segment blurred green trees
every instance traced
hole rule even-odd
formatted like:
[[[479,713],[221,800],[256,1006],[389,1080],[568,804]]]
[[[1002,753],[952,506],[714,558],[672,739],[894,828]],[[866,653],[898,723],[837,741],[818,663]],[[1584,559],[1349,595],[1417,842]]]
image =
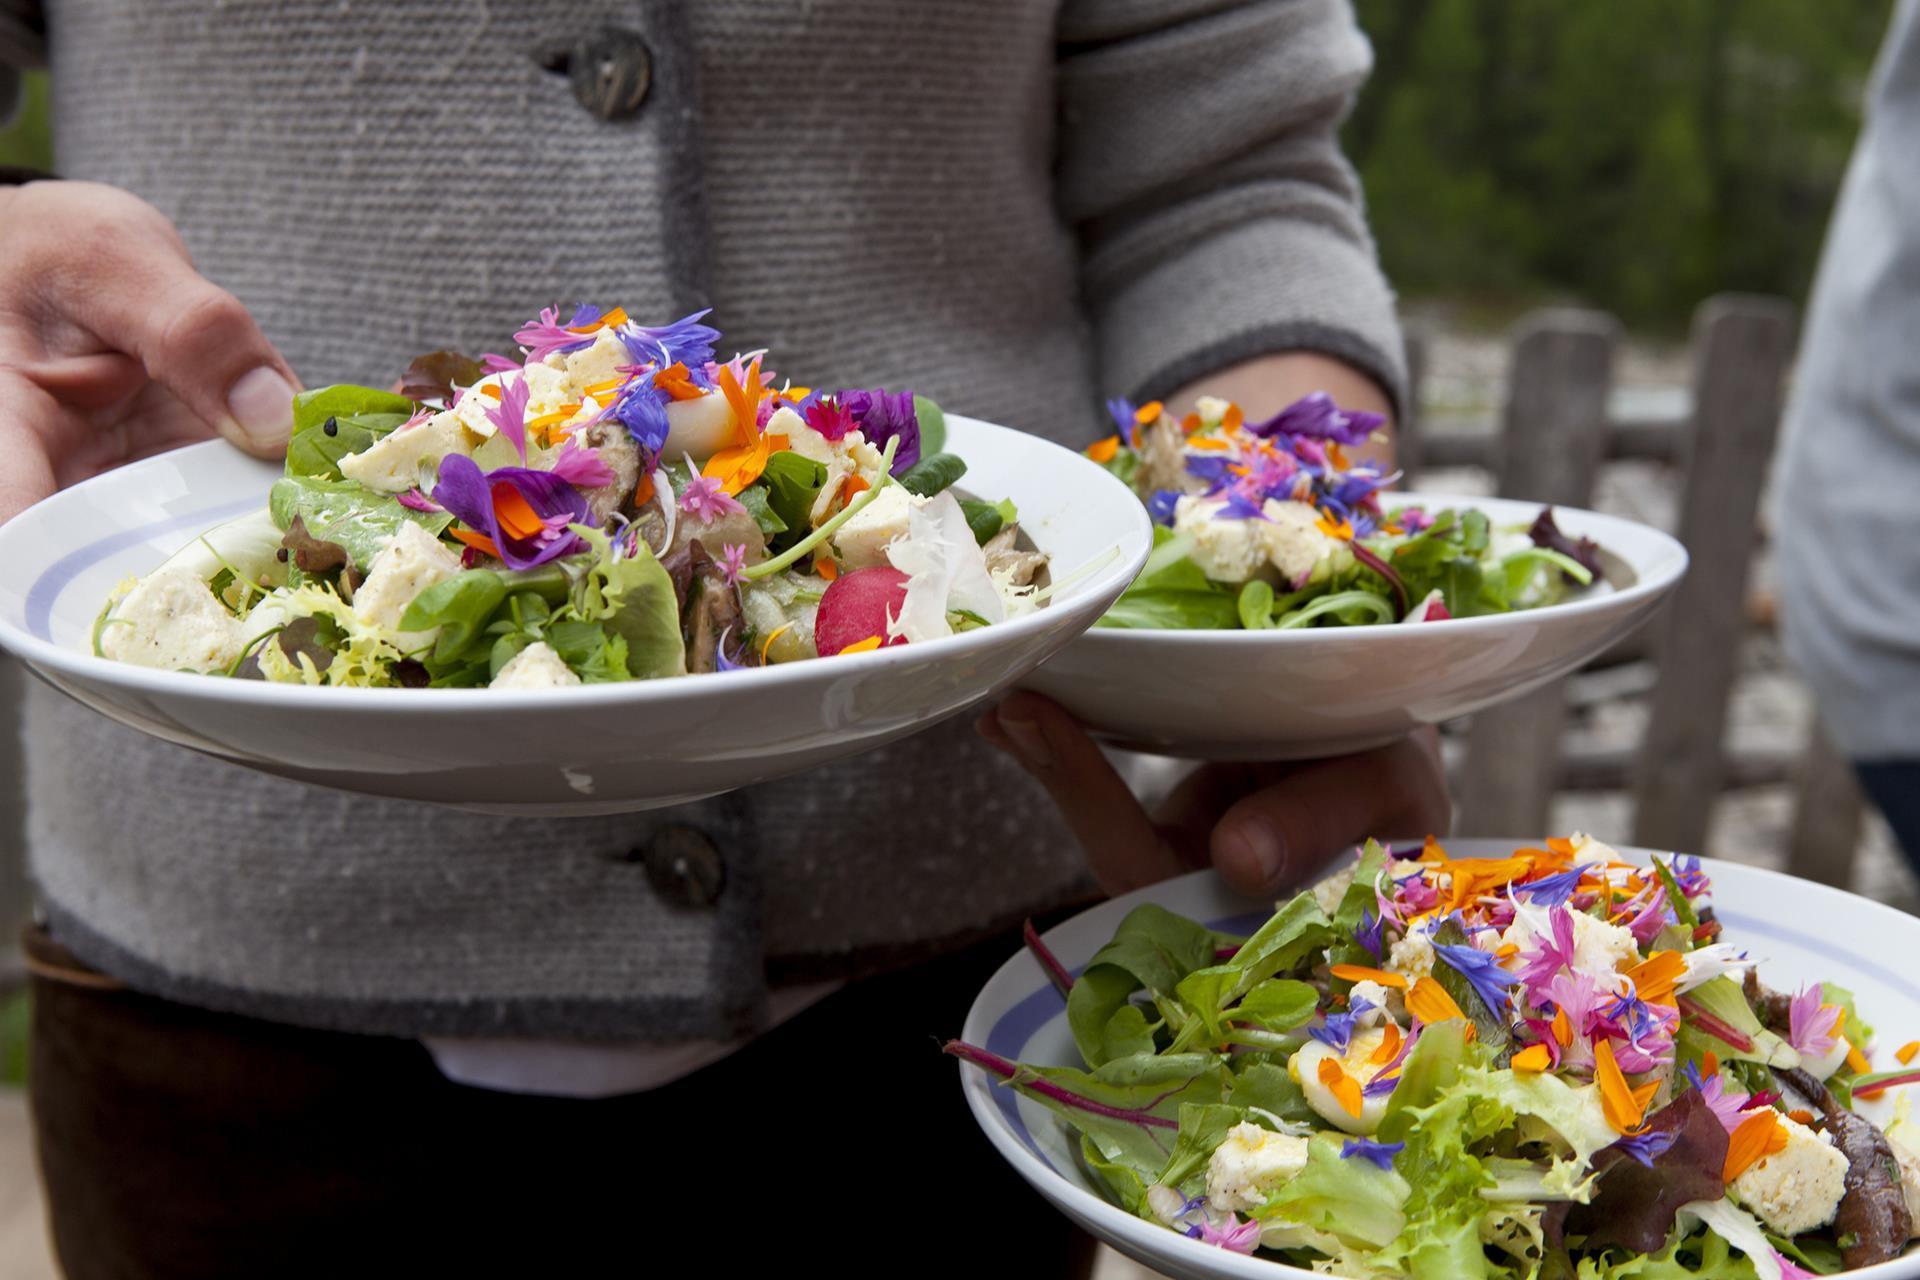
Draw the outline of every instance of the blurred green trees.
[[[29,73],[23,80],[23,99],[19,113],[4,127],[0,127],[0,164],[41,169],[51,169],[50,117],[46,77],[44,73]],[[5,112],[4,104],[0,104],[0,113]]]
[[[1356,0],[1361,19],[1376,47],[1376,71],[1348,127],[1346,141],[1366,183],[1371,217],[1386,267],[1403,294],[1484,297],[1569,293],[1638,323],[1679,324],[1702,295],[1728,288],[1803,296],[1857,126],[1866,80],[1890,11],[1887,0]]]

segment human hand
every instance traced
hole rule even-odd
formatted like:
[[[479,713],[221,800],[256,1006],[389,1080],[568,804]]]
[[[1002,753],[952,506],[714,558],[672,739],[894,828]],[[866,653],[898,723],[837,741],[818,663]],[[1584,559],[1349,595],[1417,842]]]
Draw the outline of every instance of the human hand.
[[[286,446],[297,379],[239,301],[198,274],[178,233],[164,216],[140,199],[111,187],[77,181],[47,181],[0,189],[0,523],[57,489],[113,467],[218,433],[257,457],[278,457]]]
[[[1430,729],[1383,748],[1332,759],[1268,763],[1209,763],[1187,776],[1152,816],[1147,813],[1083,727],[1058,705],[1036,694],[1016,691],[977,723],[982,736],[1014,758],[1043,784],[1080,841],[1096,879],[1108,894],[1122,893],[1210,864],[1237,890],[1255,896],[1268,896],[1309,879],[1329,860],[1369,838],[1400,839],[1445,833],[1451,812],[1436,734]]]

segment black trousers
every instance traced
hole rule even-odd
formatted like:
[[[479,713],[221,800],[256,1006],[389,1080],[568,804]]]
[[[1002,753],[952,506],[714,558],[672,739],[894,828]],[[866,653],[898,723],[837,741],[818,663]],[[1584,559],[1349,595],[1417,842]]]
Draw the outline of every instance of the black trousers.
[[[1016,1178],[975,1127],[938,1040],[958,1033],[969,999],[1019,942],[1010,937],[842,990],[720,1063],[657,1090],[597,1102],[509,1095],[450,1083],[415,1042],[304,1030],[177,1005],[126,991],[81,966],[42,933],[28,936],[34,999],[30,1070],[35,1129],[57,1255],[71,1280],[135,1277],[234,1277],[783,1275],[826,1268],[834,1275],[1086,1275],[1093,1243]]]

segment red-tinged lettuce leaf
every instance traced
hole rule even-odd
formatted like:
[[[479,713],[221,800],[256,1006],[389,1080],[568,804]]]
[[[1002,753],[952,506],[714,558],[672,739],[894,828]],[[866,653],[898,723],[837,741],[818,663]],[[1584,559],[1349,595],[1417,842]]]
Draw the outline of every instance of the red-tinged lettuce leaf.
[[[1528,532],[1535,545],[1566,555],[1591,573],[1596,580],[1604,580],[1605,574],[1598,553],[1599,547],[1591,538],[1572,539],[1557,527],[1551,506],[1543,509]]]
[[[1542,1224],[1548,1241],[1558,1247],[1567,1236],[1584,1237],[1583,1248],[1590,1251],[1618,1246],[1639,1253],[1656,1253],[1666,1245],[1679,1207],[1695,1200],[1717,1201],[1724,1193],[1723,1173],[1728,1149],[1728,1134],[1697,1090],[1689,1089],[1648,1118],[1647,1137],[1672,1134],[1673,1142],[1644,1166],[1617,1146],[1597,1152],[1592,1164],[1599,1174],[1594,1197],[1587,1205],[1559,1201],[1548,1206]]]
[[[459,352],[441,350],[417,356],[409,364],[401,379],[400,394],[410,400],[417,402],[428,400],[449,401],[456,387],[470,386],[485,374],[480,362]]]

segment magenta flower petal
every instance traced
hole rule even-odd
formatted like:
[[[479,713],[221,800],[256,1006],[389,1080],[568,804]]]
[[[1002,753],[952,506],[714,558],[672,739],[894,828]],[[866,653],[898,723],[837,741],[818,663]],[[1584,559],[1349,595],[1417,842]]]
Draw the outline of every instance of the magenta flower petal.
[[[680,510],[697,519],[710,523],[722,517],[745,509],[737,500],[725,492],[723,482],[716,478],[696,474],[678,500]]]
[[[413,510],[425,513],[437,512],[442,509],[440,505],[424,495],[416,488],[397,495],[396,500],[403,506]]]
[[[1806,1056],[1818,1058],[1829,1054],[1838,1042],[1844,1011],[1837,1006],[1823,1006],[1823,988],[1813,986],[1804,988],[1792,998],[1789,1008],[1789,1042],[1795,1050]]]
[[[551,472],[506,466],[485,474],[470,458],[453,453],[442,460],[433,498],[465,524],[490,538],[499,549],[502,561],[514,569],[532,568],[584,548],[585,543],[565,526],[573,523],[592,524],[584,495],[572,484]],[[496,493],[508,488],[518,493],[541,521],[541,530],[530,537],[509,536],[502,527],[496,509]]]
[[[581,489],[592,489],[614,484],[616,475],[596,451],[581,447],[577,441],[570,441],[553,462],[551,472]]]
[[[574,333],[559,323],[556,308],[543,308],[538,320],[525,325],[514,334],[514,341],[526,349],[528,362],[538,361],[555,352],[565,353],[583,349],[595,342],[595,335],[583,335]],[[576,313],[573,321],[577,324],[591,323],[601,313],[595,308],[583,305]]]
[[[525,412],[530,400],[530,389],[525,376],[501,384],[501,398],[497,405],[485,410],[485,416],[514,446],[523,463],[526,458]]]

